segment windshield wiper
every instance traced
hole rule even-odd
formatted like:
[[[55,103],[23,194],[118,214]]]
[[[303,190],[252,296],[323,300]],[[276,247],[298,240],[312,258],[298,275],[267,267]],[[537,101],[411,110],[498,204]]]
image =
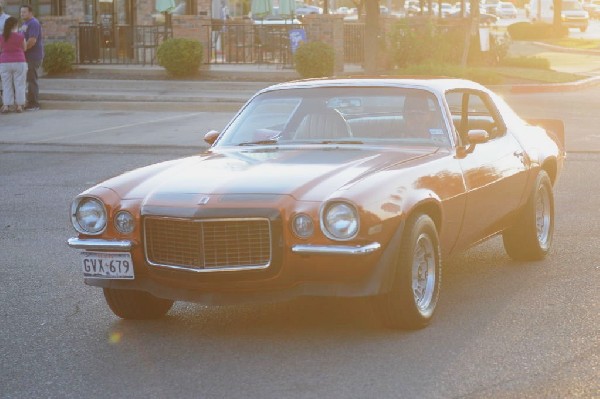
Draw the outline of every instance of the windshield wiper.
[[[364,144],[363,141],[355,140],[325,140],[317,143],[318,144]]]
[[[243,142],[238,144],[238,146],[247,146],[260,145],[264,145],[277,144],[278,140],[279,139],[273,138],[275,139],[268,139],[255,141]]]

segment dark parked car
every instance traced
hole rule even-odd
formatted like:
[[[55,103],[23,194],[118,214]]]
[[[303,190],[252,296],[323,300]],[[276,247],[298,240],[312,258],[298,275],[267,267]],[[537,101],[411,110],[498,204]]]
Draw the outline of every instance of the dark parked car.
[[[484,13],[480,13],[479,18],[479,23],[482,25],[489,25],[496,24],[499,18],[496,15]],[[448,15],[448,17],[453,18],[460,18],[461,16],[460,10],[455,12]],[[470,17],[469,16],[469,12],[466,12],[464,16],[466,18]]]
[[[75,197],[70,214],[78,236],[68,240],[71,247],[81,250],[81,265],[86,284],[102,288],[110,309],[119,317],[133,319],[157,318],[165,314],[176,300],[215,304],[230,304],[304,296],[369,297],[386,325],[395,328],[422,328],[430,322],[438,303],[444,258],[500,233],[507,253],[516,260],[540,260],[550,251],[554,226],[553,188],[564,162],[562,122],[549,120],[530,123],[520,118],[501,98],[479,84],[459,79],[378,79],[308,80],[275,85],[256,94],[221,132],[211,131],[204,138],[212,146],[198,155],[148,166],[105,181]]]

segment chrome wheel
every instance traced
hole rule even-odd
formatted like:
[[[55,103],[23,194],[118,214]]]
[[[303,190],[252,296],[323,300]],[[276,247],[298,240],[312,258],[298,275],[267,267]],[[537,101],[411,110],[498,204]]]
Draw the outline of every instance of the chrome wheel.
[[[503,232],[503,239],[504,247],[512,259],[522,261],[540,260],[544,258],[548,252],[552,244],[554,225],[554,201],[551,181],[547,173],[543,170],[539,172],[527,202],[519,214],[515,219],[514,224]]]
[[[414,253],[412,268],[412,287],[416,306],[421,314],[425,314],[429,313],[435,290],[436,276],[436,260],[433,242],[428,234],[420,234],[416,242]]]
[[[547,188],[544,186],[540,186],[536,196],[536,227],[538,242],[543,247],[547,247],[551,229],[551,203],[549,194]]]

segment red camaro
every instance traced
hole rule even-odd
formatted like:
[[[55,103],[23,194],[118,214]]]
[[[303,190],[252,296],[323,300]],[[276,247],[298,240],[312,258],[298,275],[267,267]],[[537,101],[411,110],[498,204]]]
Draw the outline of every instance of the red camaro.
[[[553,188],[565,158],[562,122],[550,120],[524,121],[502,99],[477,83],[456,79],[341,79],[297,81],[273,86],[256,93],[221,133],[213,131],[204,136],[211,147],[199,155],[144,167],[103,182],[79,195],[73,202],[70,215],[78,236],[69,240],[69,246],[80,250],[85,284],[102,287],[109,306],[118,317],[136,319],[164,316],[176,300],[216,304],[228,304],[306,296],[371,297],[385,325],[396,328],[422,328],[430,322],[439,299],[443,258],[500,233],[508,255],[517,260],[538,260],[547,255],[552,242],[554,223]]]

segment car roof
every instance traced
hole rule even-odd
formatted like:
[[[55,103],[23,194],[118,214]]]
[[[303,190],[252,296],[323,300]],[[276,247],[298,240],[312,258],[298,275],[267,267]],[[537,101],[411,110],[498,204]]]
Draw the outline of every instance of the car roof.
[[[390,87],[411,88],[424,89],[442,94],[449,90],[456,89],[467,89],[488,91],[485,87],[475,82],[463,79],[443,77],[366,77],[350,78],[347,77],[343,78],[333,78],[311,79],[300,80],[282,83],[265,88],[261,92],[291,89],[306,88],[329,87]]]

